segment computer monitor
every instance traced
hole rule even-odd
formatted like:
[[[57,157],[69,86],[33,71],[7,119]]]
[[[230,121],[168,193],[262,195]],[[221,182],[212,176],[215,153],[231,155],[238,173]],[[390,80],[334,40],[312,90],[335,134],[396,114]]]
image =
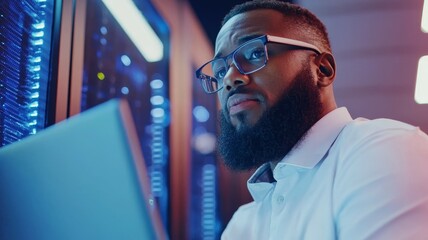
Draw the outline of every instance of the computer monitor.
[[[150,195],[150,186],[143,157],[128,104],[125,100],[114,99],[79,114],[20,141],[0,148],[0,239],[43,239],[47,240],[70,239],[168,239],[154,200]]]

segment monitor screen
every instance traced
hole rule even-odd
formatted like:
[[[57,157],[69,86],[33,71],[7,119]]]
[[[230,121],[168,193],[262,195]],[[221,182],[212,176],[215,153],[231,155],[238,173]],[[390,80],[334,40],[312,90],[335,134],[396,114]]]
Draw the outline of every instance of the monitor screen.
[[[0,239],[167,239],[167,234],[160,220],[156,203],[150,194],[149,183],[143,157],[127,102],[124,100],[114,99],[50,127],[33,136],[28,137],[18,142],[0,148]]]

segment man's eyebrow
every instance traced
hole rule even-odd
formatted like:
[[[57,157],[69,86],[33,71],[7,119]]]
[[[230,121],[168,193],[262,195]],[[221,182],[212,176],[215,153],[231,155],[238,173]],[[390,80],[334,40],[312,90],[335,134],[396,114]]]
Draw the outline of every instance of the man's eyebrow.
[[[238,47],[244,43],[251,40],[256,38],[259,37],[266,35],[264,34],[252,34],[250,35],[245,35],[241,37],[238,38],[238,45],[239,45]],[[213,59],[221,58],[224,56],[220,53],[222,52],[220,52],[214,55]],[[226,56],[230,54],[229,52]],[[235,50],[234,48],[233,52]]]
[[[215,59],[222,58],[223,57],[221,53],[220,52],[216,54],[215,54],[213,58],[211,59]]]
[[[265,35],[266,34],[250,34],[252,35],[247,35],[243,36],[238,39],[238,44],[240,45],[246,42],[251,40]]]

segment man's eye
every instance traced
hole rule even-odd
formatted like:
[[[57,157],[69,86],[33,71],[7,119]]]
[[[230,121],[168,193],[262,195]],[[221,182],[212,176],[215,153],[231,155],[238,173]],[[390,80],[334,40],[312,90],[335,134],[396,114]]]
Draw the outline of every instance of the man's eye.
[[[216,70],[214,76],[216,79],[223,79],[226,74],[226,70],[225,68],[221,68],[221,69]]]
[[[250,52],[246,58],[246,59],[251,60],[258,60],[264,58],[265,54],[265,53],[264,49],[257,48],[259,49],[254,49],[254,50]]]

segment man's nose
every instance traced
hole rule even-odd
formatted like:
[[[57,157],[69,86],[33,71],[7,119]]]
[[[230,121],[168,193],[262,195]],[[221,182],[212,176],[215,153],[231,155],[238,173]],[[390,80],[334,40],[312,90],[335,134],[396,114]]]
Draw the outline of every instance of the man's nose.
[[[248,85],[249,81],[248,75],[244,74],[241,73],[236,66],[234,62],[233,61],[230,65],[228,70],[223,80],[224,86],[227,91],[230,91],[239,87],[240,86]]]

